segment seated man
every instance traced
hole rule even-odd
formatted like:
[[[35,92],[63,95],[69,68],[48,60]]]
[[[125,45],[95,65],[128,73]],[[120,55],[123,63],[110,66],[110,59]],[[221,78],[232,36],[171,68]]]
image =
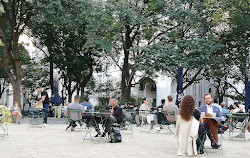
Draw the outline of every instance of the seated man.
[[[93,107],[90,103],[89,98],[85,98],[83,103],[80,104],[85,108],[83,109],[87,110],[85,111],[88,112],[93,109]],[[86,120],[86,125],[89,126],[90,126],[90,122],[92,118],[92,114],[88,113],[85,113],[82,118],[85,120]]]
[[[217,148],[221,146],[221,145],[218,144],[218,130],[221,120],[222,119],[216,119],[215,121],[211,121],[211,119],[207,119],[207,120],[203,126],[206,132],[204,132],[204,129],[201,133],[199,128],[199,134],[202,133],[202,134],[206,133],[211,141],[211,145],[213,148]],[[216,117],[221,117],[221,113],[219,108],[213,105],[213,98],[212,94],[208,93],[209,94],[205,94],[204,97],[206,105],[200,107],[199,111],[205,113],[205,115],[210,117],[214,115],[215,113]],[[225,130],[224,127],[223,130]],[[226,128],[228,128],[227,126]]]
[[[79,104],[79,101],[80,99],[78,95],[75,95],[74,98],[74,102],[69,104],[68,108],[67,109],[67,110],[72,109],[79,109],[81,112],[83,116],[84,110],[83,106]],[[76,121],[72,121],[68,127],[67,126],[67,130],[70,126],[72,126],[71,129],[71,131],[74,131],[74,127],[76,127]],[[67,112],[68,114],[68,111]]]
[[[106,127],[105,128],[103,134],[102,133],[101,137],[105,137],[107,133],[111,131],[112,124],[115,123],[115,122],[120,124],[123,120],[124,115],[123,114],[122,109],[118,106],[117,99],[114,97],[113,96],[110,100],[110,106],[106,107],[106,110],[109,110],[111,113],[110,117],[107,118],[107,121],[103,122],[106,124],[102,125]],[[96,132],[97,130],[97,135],[94,137],[98,137],[101,134],[100,131],[98,124],[102,122],[100,121],[103,120],[99,117],[95,117],[95,121],[97,124],[95,126]]]
[[[171,114],[174,112],[175,114],[175,116],[171,115],[167,115],[166,118],[169,122],[175,122],[177,117],[178,112],[178,108],[177,106],[173,104],[173,98],[172,96],[168,96],[168,104],[165,106],[163,108],[164,113]]]
[[[166,118],[165,116],[162,112],[162,110],[165,105],[165,99],[162,99],[161,101],[161,105],[153,109],[157,109],[158,113],[156,113],[157,118],[158,122],[159,126],[160,124],[160,129],[162,129],[163,122],[167,119]]]
[[[226,107],[225,103],[221,103],[222,113],[222,121],[225,122],[226,122],[226,118],[227,120],[226,115],[230,112],[224,107]]]

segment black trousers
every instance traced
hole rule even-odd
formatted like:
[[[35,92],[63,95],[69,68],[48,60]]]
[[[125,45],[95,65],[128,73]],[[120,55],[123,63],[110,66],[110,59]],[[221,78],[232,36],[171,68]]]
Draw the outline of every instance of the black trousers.
[[[104,132],[107,133],[110,131],[111,131],[112,124],[118,121],[113,117],[101,117],[93,116],[92,122],[93,122],[95,129],[97,133],[100,133],[99,124],[103,123],[102,124],[103,128],[104,128]]]

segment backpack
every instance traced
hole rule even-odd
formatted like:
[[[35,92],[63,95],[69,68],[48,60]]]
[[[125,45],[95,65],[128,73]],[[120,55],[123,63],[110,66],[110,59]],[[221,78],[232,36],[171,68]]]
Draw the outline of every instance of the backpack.
[[[112,127],[111,133],[110,131],[109,134],[109,142],[112,143],[117,143],[122,141],[122,139],[119,128],[115,127]]]

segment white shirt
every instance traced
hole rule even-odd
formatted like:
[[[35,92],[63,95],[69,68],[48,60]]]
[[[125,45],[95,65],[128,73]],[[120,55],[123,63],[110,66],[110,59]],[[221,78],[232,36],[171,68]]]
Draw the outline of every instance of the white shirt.
[[[208,113],[212,114],[213,112],[213,110],[212,105],[207,105],[207,113]]]
[[[233,113],[237,113],[241,111],[241,109],[239,108],[235,108],[237,109],[233,109],[232,112]]]

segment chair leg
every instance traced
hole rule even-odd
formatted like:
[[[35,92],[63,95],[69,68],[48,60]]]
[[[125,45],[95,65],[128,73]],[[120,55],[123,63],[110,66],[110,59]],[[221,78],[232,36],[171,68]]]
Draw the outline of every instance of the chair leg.
[[[66,132],[70,126],[71,128],[72,122],[70,122],[68,127],[66,128]]]

